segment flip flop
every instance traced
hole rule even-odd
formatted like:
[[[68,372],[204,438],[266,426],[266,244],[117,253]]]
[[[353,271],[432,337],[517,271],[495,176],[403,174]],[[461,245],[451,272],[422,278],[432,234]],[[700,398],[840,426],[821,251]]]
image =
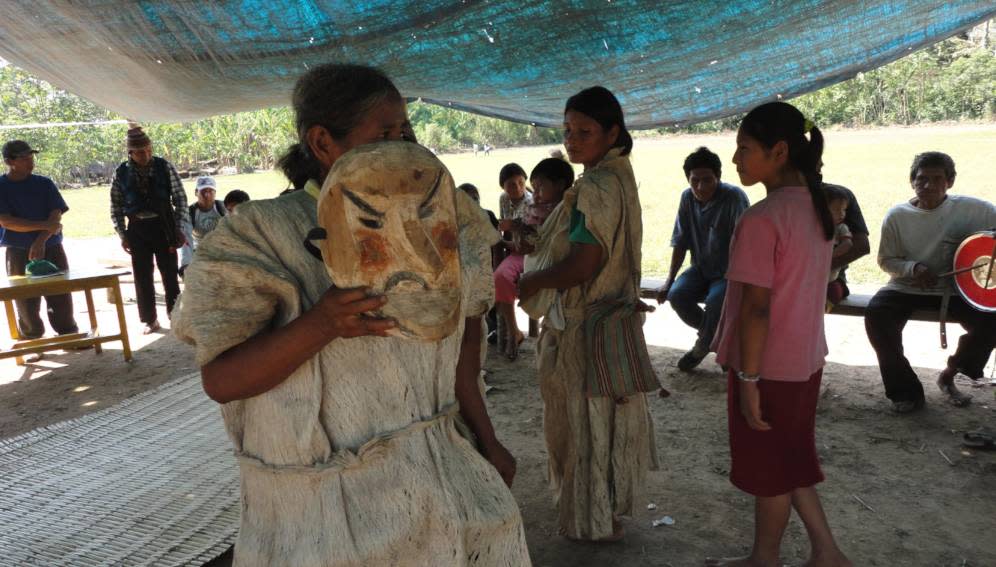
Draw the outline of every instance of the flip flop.
[[[991,434],[985,432],[980,430],[965,433],[963,437],[963,446],[974,449],[988,451],[996,450],[996,441]]]

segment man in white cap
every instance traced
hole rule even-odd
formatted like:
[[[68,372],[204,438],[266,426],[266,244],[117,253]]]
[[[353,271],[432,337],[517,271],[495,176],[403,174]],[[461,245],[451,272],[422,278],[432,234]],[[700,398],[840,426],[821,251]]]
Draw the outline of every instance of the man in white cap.
[[[170,314],[179,294],[177,251],[187,242],[182,228],[188,220],[186,195],[179,176],[172,164],[162,158],[152,154],[152,143],[141,127],[134,125],[127,132],[128,159],[117,168],[111,188],[111,214],[115,229],[121,239],[122,247],[131,255],[140,319],[145,325],[143,333],[148,335],[160,329],[157,317],[153,273],[153,260],[158,267],[165,293],[167,313]]]
[[[197,179],[195,189],[197,201],[189,209],[193,230],[194,248],[195,250],[200,240],[216,227],[221,218],[225,216],[226,210],[223,204],[216,200],[217,185],[215,179],[210,176],[202,176]]]
[[[8,172],[0,177],[0,227],[4,228],[0,241],[0,246],[6,247],[6,266],[8,276],[24,275],[29,260],[48,260],[62,270],[68,270],[68,261],[62,245],[61,216],[69,209],[52,179],[33,174],[36,150],[20,139],[5,143],[1,151]],[[74,318],[71,294],[45,296],[48,318],[54,331],[59,334],[69,334],[79,332]],[[44,324],[40,316],[40,297],[16,301],[19,333],[22,338],[39,338],[45,333]]]
[[[180,265],[179,270],[180,277],[184,278],[185,270],[193,260],[193,253],[202,238],[216,227],[218,223],[227,211],[226,206],[216,199],[216,193],[217,187],[214,178],[210,176],[201,176],[196,180],[195,190],[196,202],[189,207],[190,223],[185,223],[184,231],[187,241],[179,252]]]

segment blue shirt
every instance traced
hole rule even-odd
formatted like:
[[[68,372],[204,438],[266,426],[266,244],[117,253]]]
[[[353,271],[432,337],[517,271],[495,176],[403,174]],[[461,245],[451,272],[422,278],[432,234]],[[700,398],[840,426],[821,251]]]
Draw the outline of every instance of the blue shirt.
[[[745,192],[738,187],[721,182],[709,202],[701,203],[695,199],[691,188],[685,189],[682,194],[672,236],[671,247],[684,247],[691,252],[692,262],[707,280],[724,278],[728,265],[730,244],[735,226],[741,215],[749,206],[749,201]]]
[[[0,177],[0,214],[13,216],[21,219],[35,221],[47,220],[53,210],[68,211],[68,207],[52,180],[46,177],[32,174],[20,181],[11,181],[6,174]],[[32,246],[40,231],[20,232],[6,228],[0,238],[0,246],[5,246],[28,249]],[[46,247],[61,244],[63,236],[61,232],[50,237],[46,243]]]

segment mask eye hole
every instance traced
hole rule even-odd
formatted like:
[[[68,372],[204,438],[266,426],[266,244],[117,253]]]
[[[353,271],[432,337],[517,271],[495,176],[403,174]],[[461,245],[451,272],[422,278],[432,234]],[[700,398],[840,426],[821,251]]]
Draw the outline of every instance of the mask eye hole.
[[[435,209],[432,205],[425,205],[419,208],[419,218],[423,219],[427,218],[432,215]]]
[[[359,218],[360,221],[365,227],[373,229],[381,229],[383,225],[382,221],[377,220],[373,219],[363,218]]]

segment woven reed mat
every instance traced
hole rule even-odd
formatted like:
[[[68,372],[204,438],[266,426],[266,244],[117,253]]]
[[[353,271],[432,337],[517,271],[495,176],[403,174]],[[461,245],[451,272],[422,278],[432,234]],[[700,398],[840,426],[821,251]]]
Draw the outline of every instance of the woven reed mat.
[[[198,374],[193,374],[126,400],[114,407],[0,441],[0,565],[88,566],[200,565],[222,554],[234,541],[239,522],[239,495],[238,468],[216,404],[203,393]]]

